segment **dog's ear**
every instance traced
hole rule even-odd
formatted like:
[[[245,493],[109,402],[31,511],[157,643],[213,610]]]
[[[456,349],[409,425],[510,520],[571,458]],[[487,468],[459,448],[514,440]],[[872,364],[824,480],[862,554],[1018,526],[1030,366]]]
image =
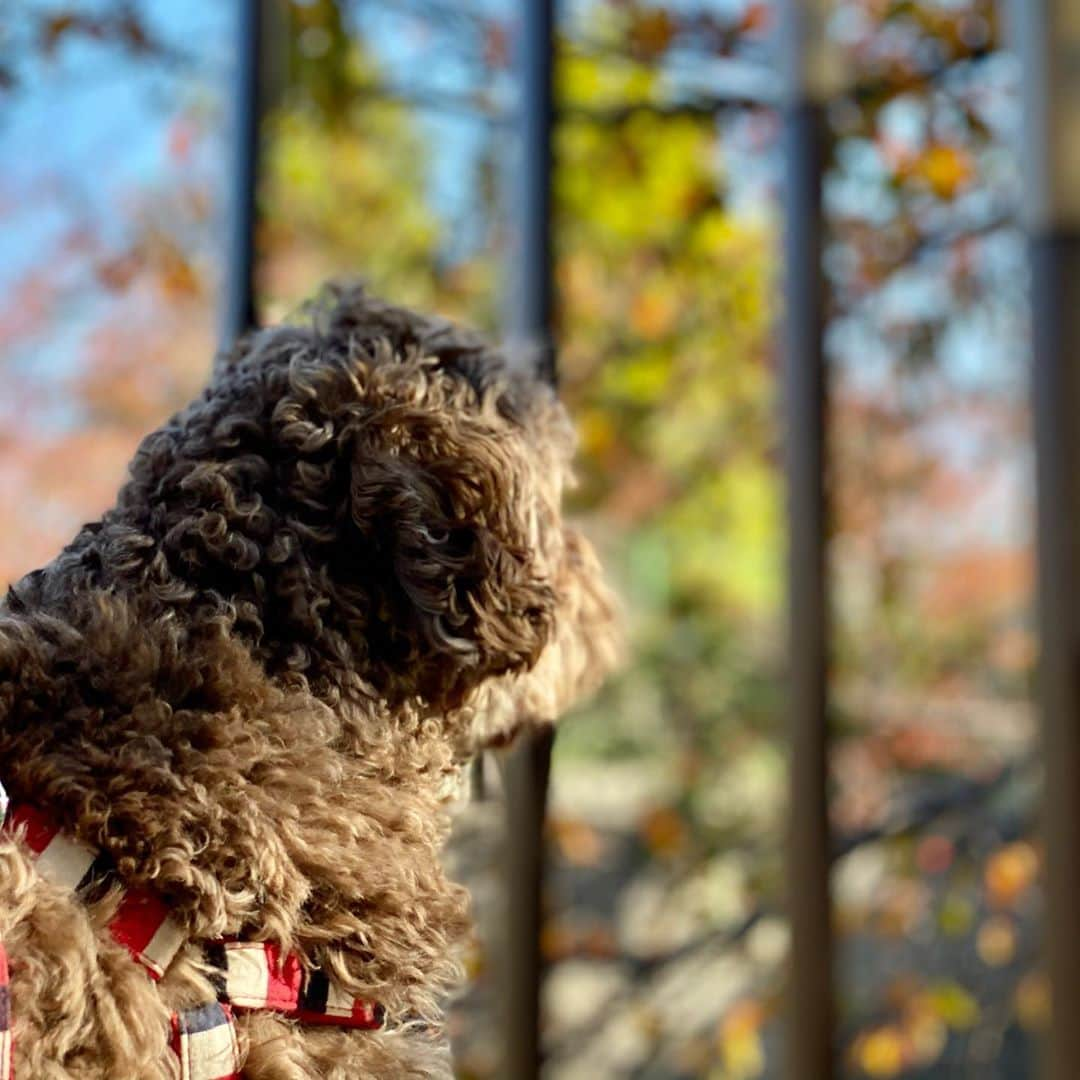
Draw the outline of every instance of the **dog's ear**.
[[[479,683],[492,676],[534,665],[551,635],[556,600],[536,546],[535,467],[519,429],[495,408],[481,408],[456,378],[415,363],[372,374],[364,404],[343,425],[350,461],[347,527],[343,529],[334,576],[344,587],[358,620],[366,677],[387,698],[417,694],[438,707],[455,707]]]

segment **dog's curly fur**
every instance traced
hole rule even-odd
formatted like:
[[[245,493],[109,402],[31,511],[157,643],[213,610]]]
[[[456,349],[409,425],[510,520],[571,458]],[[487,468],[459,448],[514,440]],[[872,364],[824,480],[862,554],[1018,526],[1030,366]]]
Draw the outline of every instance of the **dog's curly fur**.
[[[12,959],[15,1065],[20,1077],[150,1078],[176,1075],[167,1040],[169,1011],[213,997],[197,942],[225,936],[277,941],[324,968],[350,993],[384,1004],[391,1023],[380,1033],[305,1028],[265,1013],[239,1019],[246,1078],[449,1076],[439,1028],[444,994],[460,979],[458,948],[468,927],[465,891],[445,878],[438,856],[448,831],[448,800],[463,761],[477,745],[504,742],[522,725],[547,722],[598,680],[612,662],[611,606],[589,545],[561,520],[559,505],[572,447],[570,426],[552,391],[470,335],[351,290],[338,290],[302,324],[253,333],[219,361],[205,394],[143,441],[115,507],[82,531],[54,562],[17,583],[0,612],[0,777],[12,799],[42,806],[78,838],[113,855],[124,882],[149,886],[168,899],[191,941],[156,987],[104,931],[117,899],[111,895],[89,906],[38,878],[21,842],[0,840],[0,935]]]

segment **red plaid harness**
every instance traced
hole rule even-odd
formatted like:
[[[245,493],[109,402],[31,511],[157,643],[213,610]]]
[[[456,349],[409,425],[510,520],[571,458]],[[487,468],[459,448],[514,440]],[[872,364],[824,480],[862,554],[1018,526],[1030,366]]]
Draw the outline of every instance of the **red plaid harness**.
[[[205,956],[212,969],[217,998],[172,1015],[171,1044],[180,1061],[182,1080],[233,1080],[241,1075],[233,1011],[271,1010],[307,1024],[327,1024],[365,1030],[382,1028],[384,1016],[381,1006],[348,997],[338,990],[321,970],[305,971],[295,954],[282,955],[277,944],[260,942],[213,942],[206,945]],[[35,859],[36,868],[47,881],[70,888],[85,898],[117,880],[111,859],[64,835],[46,816],[30,806],[10,806],[2,827],[5,832],[21,834]],[[116,941],[124,946],[154,982],[161,978],[187,937],[160,897],[145,888],[125,889],[108,930]],[[10,997],[7,958],[0,942],[0,1080],[13,1080]]]

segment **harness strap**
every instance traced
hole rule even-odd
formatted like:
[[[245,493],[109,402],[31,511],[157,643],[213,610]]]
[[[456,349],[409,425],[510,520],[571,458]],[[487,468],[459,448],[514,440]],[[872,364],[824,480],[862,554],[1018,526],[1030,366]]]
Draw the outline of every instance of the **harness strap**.
[[[12,1061],[12,1037],[10,1027],[10,999],[9,976],[7,956],[3,945],[0,941],[0,1080],[13,1080]]]
[[[37,871],[47,881],[72,890],[85,899],[91,892],[106,888],[117,881],[115,867],[110,856],[104,852],[98,853],[65,834],[44,814],[35,808],[24,805],[11,805],[4,829],[13,832],[23,827],[25,841],[34,856]],[[157,895],[145,888],[133,887],[125,890],[116,913],[109,925],[110,933],[144,968],[153,980],[159,980],[186,939],[185,931],[170,917],[167,907]]]
[[[171,1045],[180,1062],[181,1080],[239,1080],[241,1067],[239,1050],[232,1012],[227,1005],[217,1002],[210,1002],[173,1014],[171,1022],[172,1037]]]
[[[271,1010],[306,1024],[334,1025],[359,1030],[377,1030],[385,1024],[383,1006],[346,996],[321,969],[306,971],[296,953],[282,954],[276,942],[209,942],[204,951],[219,998],[172,1014],[170,1045],[180,1061],[181,1080],[239,1080],[241,1067],[233,1010]],[[4,832],[21,833],[35,860],[35,867],[46,881],[72,890],[86,901],[119,881],[111,858],[67,836],[41,811],[25,805],[10,805],[2,827]],[[125,888],[108,930],[155,982],[161,978],[188,936],[171,917],[165,903],[154,893],[142,887]],[[0,942],[0,1080],[13,1080],[7,957]]]
[[[375,1030],[382,1027],[385,1020],[383,1006],[353,998],[336,987],[322,970],[305,971],[296,954],[281,955],[280,947],[274,942],[216,942],[206,948],[206,958],[216,971],[215,983],[221,1000],[243,1010],[273,1010],[306,1024],[327,1024],[362,1030]]]

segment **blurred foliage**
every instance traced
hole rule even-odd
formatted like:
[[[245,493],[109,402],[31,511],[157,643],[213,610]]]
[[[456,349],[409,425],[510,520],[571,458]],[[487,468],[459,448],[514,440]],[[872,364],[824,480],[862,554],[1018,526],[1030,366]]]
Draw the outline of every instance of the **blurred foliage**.
[[[784,929],[779,865],[784,796],[781,490],[773,356],[778,116],[755,99],[773,92],[770,4],[595,1],[569,7],[559,37],[556,228],[562,387],[581,430],[580,484],[572,498],[624,594],[631,659],[624,671],[565,725],[558,745],[552,815],[553,910],[541,944],[552,963],[549,1000],[552,1075],[749,1078],[778,1073]],[[1047,1022],[1047,989],[1037,966],[1040,850],[1030,831],[1038,778],[1031,765],[1028,509],[1022,251],[1009,219],[1017,182],[1004,142],[1015,117],[1015,71],[999,48],[996,8],[989,0],[837,0],[832,26],[856,76],[851,91],[829,109],[835,144],[828,185],[833,535],[836,880],[845,1071],[867,1077],[1030,1074],[1030,1036]],[[9,393],[0,408],[0,496],[19,510],[0,537],[0,579],[37,565],[107,501],[138,436],[193,392],[211,352],[222,182],[222,75],[200,67],[178,5],[132,2],[28,4],[0,15],[0,100],[13,109],[69,79],[73,98],[106,68],[152,69],[163,82],[154,168],[108,190],[92,155],[64,174],[0,180],[0,221],[38,213],[47,242],[11,270],[0,310],[0,351]],[[514,21],[500,4],[291,0],[281,6],[283,52],[273,57],[258,234],[263,311],[274,319],[290,310],[325,277],[357,272],[395,298],[496,327],[510,220],[500,192],[511,135]],[[462,1076],[490,1075],[490,1028],[466,1010],[458,1026]],[[482,986],[488,965],[480,947],[469,963]]]
[[[380,71],[373,58],[346,26],[344,13],[333,0],[287,5],[285,72],[266,123],[260,246],[262,280],[270,317],[280,316],[311,295],[313,282],[360,275],[400,301],[471,316],[474,322],[492,323],[492,278],[490,265],[477,257],[453,265],[443,257],[446,246],[441,219],[428,200],[426,184],[431,157],[438,149],[425,141],[406,104],[379,96]]]

